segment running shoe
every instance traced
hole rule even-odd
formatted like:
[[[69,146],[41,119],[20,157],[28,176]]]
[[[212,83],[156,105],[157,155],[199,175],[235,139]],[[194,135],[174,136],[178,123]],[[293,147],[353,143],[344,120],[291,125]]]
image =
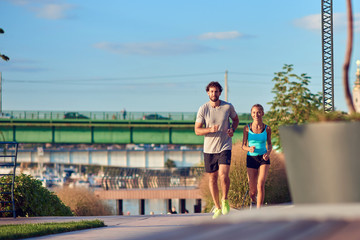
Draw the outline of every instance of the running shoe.
[[[256,209],[257,208],[257,204],[255,202],[251,202],[250,205],[250,210],[252,210],[252,208]]]
[[[230,210],[230,206],[228,200],[226,199],[224,200],[222,200],[222,214],[224,215],[228,214]]]
[[[217,208],[216,207],[213,211],[214,215],[213,213],[212,219],[215,219],[219,217],[222,213],[221,209]]]

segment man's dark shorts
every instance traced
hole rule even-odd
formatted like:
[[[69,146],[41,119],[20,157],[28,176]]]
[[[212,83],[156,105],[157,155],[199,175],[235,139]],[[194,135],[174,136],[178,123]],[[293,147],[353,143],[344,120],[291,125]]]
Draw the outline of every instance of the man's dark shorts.
[[[231,150],[225,150],[219,153],[213,154],[204,153],[205,172],[210,173],[215,172],[219,170],[219,164],[231,165]]]
[[[247,159],[246,164],[248,169],[249,168],[258,169],[261,165],[268,164],[270,164],[270,157],[267,161],[263,159],[263,155],[252,156],[248,155],[247,154]]]

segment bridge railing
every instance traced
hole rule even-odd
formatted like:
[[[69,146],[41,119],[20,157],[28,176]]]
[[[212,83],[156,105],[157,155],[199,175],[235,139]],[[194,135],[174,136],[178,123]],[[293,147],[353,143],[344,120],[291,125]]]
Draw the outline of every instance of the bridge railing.
[[[66,119],[101,120],[105,121],[110,120],[124,120],[128,121],[141,120],[165,120],[188,121],[195,121],[197,112],[126,112],[126,115],[123,111],[115,112],[89,112],[83,111],[79,112],[63,111],[3,111],[0,118],[19,119],[30,120],[61,120]],[[241,120],[251,120],[250,114],[244,113],[238,115]]]
[[[102,186],[104,190],[132,189],[162,188],[189,187],[193,188],[198,186],[199,181],[204,171],[204,167],[182,167],[184,168],[162,169],[136,168],[107,168],[102,179]]]
[[[122,112],[87,112],[83,111],[79,112],[63,111],[3,111],[3,115],[0,118],[18,119],[35,120],[51,120],[74,119],[79,119],[102,120],[183,120],[194,121],[196,117],[196,112],[126,112],[126,115]]]

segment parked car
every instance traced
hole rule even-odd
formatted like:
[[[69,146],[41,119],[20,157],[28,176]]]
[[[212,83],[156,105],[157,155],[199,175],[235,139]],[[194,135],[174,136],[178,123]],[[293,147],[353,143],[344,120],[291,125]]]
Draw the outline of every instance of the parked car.
[[[64,118],[65,119],[88,119],[90,118],[77,112],[67,112],[69,113],[65,113]]]
[[[169,120],[172,118],[168,117],[165,117],[158,114],[148,114],[150,115],[145,115],[143,116],[143,120]]]
[[[75,182],[75,187],[80,187],[89,188],[90,186],[90,182],[88,181],[83,180],[79,180]]]
[[[0,112],[0,118],[3,119],[12,119],[13,117],[8,113]]]

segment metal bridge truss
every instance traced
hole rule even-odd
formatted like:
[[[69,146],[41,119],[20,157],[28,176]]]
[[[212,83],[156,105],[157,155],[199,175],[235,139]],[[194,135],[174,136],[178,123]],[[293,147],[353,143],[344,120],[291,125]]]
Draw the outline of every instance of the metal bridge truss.
[[[333,17],[332,4],[332,0],[322,0],[322,12],[321,16],[322,20],[322,34],[323,66],[323,103],[324,111],[327,112],[334,111],[334,91],[333,87],[334,83],[333,58]]]

